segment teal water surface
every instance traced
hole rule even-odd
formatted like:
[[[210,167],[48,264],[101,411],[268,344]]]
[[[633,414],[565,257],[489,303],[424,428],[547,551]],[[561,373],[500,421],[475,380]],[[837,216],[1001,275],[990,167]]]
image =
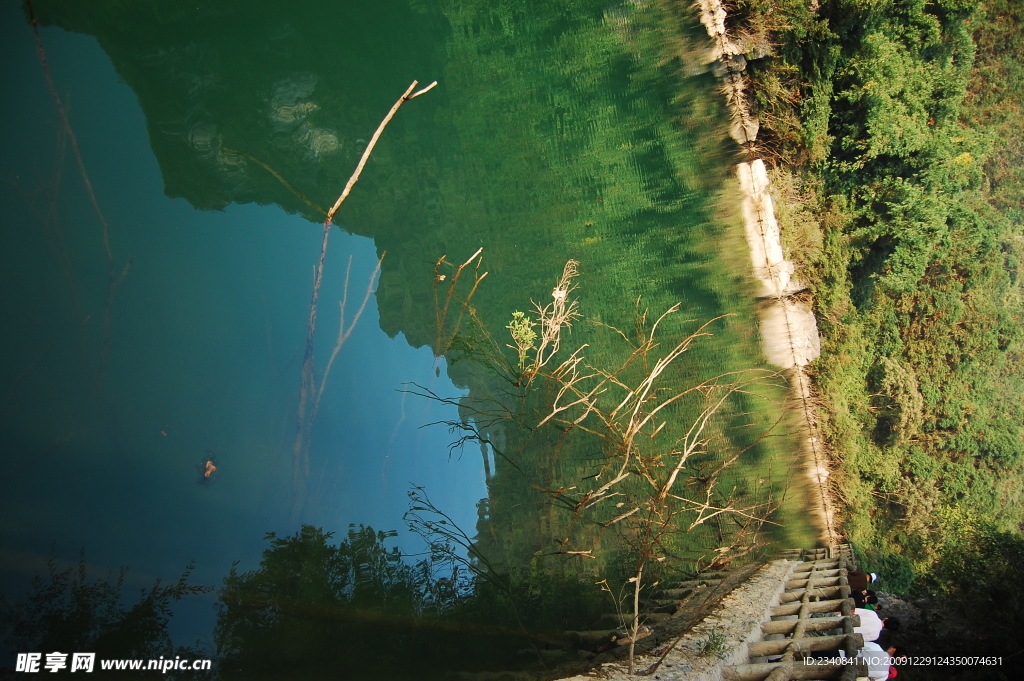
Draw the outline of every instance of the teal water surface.
[[[7,594],[18,595],[51,554],[59,566],[77,564],[80,550],[96,579],[126,564],[128,592],[177,577],[194,561],[193,581],[219,590],[177,602],[170,629],[175,645],[199,640],[224,676],[286,675],[307,665],[303,678],[344,677],[331,641],[370,641],[377,653],[364,664],[384,666],[394,678],[459,670],[550,667],[531,650],[530,632],[595,627],[587,618],[609,608],[593,581],[627,572],[610,532],[580,531],[550,491],[594,476],[607,453],[590,442],[472,418],[473,405],[502,403],[517,391],[466,357],[457,341],[485,344],[488,333],[507,360],[511,314],[546,300],[567,259],[579,261],[581,321],[572,330],[571,346],[589,344],[588,361],[613,367],[624,348],[609,325],[633,334],[638,310],[656,316],[678,301],[683,310],[665,323],[667,338],[679,338],[709,319],[730,314],[666,377],[678,387],[739,369],[762,368],[744,247],[733,215],[727,118],[711,76],[688,76],[692,21],[655,3],[489,3],[452,2],[183,4],[33,2],[54,90],[50,91],[25,12],[6,4],[1,199],[5,210],[3,387],[0,558]],[[736,452],[744,454],[724,485],[749,502],[781,504],[766,540],[793,546],[813,540],[799,491],[790,490],[794,446],[781,410],[782,388],[767,384],[757,398],[737,395],[728,404],[694,480]],[[350,321],[369,286],[375,291],[330,370],[308,444],[295,448],[309,307],[324,210],[335,201],[383,114],[414,78],[439,87],[405,104],[387,130],[331,233],[314,345],[317,388],[338,337],[340,300]],[[411,489],[428,498],[426,518],[451,522],[450,554],[430,552],[404,521]],[[437,260],[461,263],[482,247],[484,278],[466,309],[467,273],[447,317],[437,311],[455,271]],[[708,524],[678,545],[679,570],[700,568],[732,527]],[[255,594],[284,594],[284,620],[253,628]],[[606,549],[595,563],[553,555],[562,541]],[[456,636],[476,651],[454,661],[431,642]],[[488,443],[448,449],[468,425],[487,432]],[[692,419],[692,404],[671,413],[668,442]],[[389,536],[349,534],[351,524],[371,526]],[[449,398],[444,404],[402,391],[409,388]],[[218,469],[210,482],[200,472],[211,455]],[[783,418],[767,440],[756,438]]]

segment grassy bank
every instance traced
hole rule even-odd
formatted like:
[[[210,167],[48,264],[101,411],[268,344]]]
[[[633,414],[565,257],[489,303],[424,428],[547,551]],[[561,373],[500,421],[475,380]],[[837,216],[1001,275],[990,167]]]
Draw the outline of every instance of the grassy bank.
[[[749,66],[763,128],[759,151],[774,162],[785,239],[814,293],[824,353],[813,366],[831,450],[836,461],[835,491],[846,504],[845,529],[868,567],[882,572],[893,590],[950,588],[947,561],[979,526],[1017,542],[1024,519],[1024,414],[1020,405],[1023,302],[1019,278],[1024,220],[1024,175],[1020,163],[1024,140],[1024,81],[1017,56],[1024,52],[1024,7],[1014,2],[842,0],[822,3],[817,12],[790,0],[740,0],[733,30],[769,34],[776,54]]]

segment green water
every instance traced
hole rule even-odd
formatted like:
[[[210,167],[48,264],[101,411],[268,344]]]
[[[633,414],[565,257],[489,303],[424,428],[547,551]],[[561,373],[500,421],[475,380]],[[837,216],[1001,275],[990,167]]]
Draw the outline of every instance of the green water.
[[[609,606],[593,582],[623,580],[632,566],[626,524],[600,529],[613,509],[574,518],[554,489],[590,485],[615,450],[579,430],[533,429],[552,394],[539,380],[532,392],[465,356],[489,346],[515,364],[506,327],[515,311],[546,303],[567,259],[579,261],[579,319],[559,358],[585,344],[587,363],[611,371],[630,352],[612,325],[636,343],[638,312],[649,310],[649,322],[678,301],[682,310],[662,323],[659,354],[708,320],[728,314],[663,376],[664,388],[678,390],[728,372],[763,369],[731,170],[737,152],[726,134],[726,111],[710,75],[689,76],[689,56],[701,38],[687,9],[632,2],[417,3],[216,3],[35,2],[47,60],[107,227],[110,250],[45,79],[25,17],[8,11],[7,76],[19,104],[6,114],[4,203],[15,245],[6,257],[5,315],[17,323],[3,354],[4,568],[13,589],[50,551],[73,561],[82,547],[99,566],[131,565],[133,584],[175,577],[193,559],[199,581],[220,588],[233,560],[243,572],[257,567],[268,530],[286,538],[308,523],[347,539],[333,555],[308,532],[271,556],[294,552],[307,567],[336,554],[342,596],[295,597],[293,619],[257,634],[236,609],[221,610],[215,642],[246,642],[222,663],[225,676],[307,667],[306,678],[333,675],[332,635],[377,649],[367,661],[401,678],[424,670],[538,668],[528,633],[590,628]],[[726,401],[702,451],[685,473],[687,490],[702,492],[700,477],[741,451],[737,464],[718,475],[719,501],[782,506],[759,532],[739,542],[792,546],[814,542],[794,471],[795,443],[783,413],[781,380],[772,378]],[[438,87],[403,106],[383,136],[330,237],[315,343],[316,375],[322,376],[337,335],[341,297],[350,319],[382,254],[382,272],[363,318],[337,357],[306,453],[297,458],[294,447],[309,299],[324,210],[334,202],[383,115],[414,78]],[[423,543],[403,526],[410,484],[419,486],[473,544],[425,562]],[[742,523],[714,521],[665,542],[677,572],[708,564]],[[466,309],[467,272],[440,324],[438,310],[454,271],[436,281],[435,262],[461,263],[482,247],[483,279]],[[213,594],[180,606],[175,641],[182,644],[211,629]],[[695,397],[673,406],[656,441],[667,455],[705,403]],[[270,562],[220,595],[222,600],[289,582]],[[489,441],[448,452],[460,424],[477,428]],[[207,487],[193,484],[208,451],[215,453],[220,479]],[[377,539],[345,532],[351,522],[401,534]],[[437,638],[469,641],[462,658],[437,651]],[[484,420],[481,404],[520,411],[512,420]],[[399,391],[414,383],[452,401],[444,404]],[[621,374],[633,385],[645,374],[642,361]],[[559,547],[593,551],[594,559],[558,554]],[[405,564],[385,556],[384,547],[401,547]],[[347,296],[343,279],[350,254],[353,264]],[[153,537],[135,548],[123,539]]]

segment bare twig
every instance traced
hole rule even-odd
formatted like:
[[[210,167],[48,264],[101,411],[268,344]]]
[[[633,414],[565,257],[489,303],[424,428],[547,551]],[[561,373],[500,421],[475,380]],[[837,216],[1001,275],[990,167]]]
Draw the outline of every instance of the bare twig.
[[[480,274],[479,270],[482,263],[482,246],[462,264],[457,267],[454,273],[450,278],[440,270],[443,265],[451,265],[443,255],[435,264],[433,287],[435,309],[436,339],[434,346],[435,357],[439,357],[447,352],[458,332],[465,313],[469,307],[469,303],[483,279],[487,276],[488,272]],[[447,320],[450,306],[463,271],[476,260],[473,285],[463,301],[457,319],[451,332],[445,340],[445,324]],[[439,305],[438,288],[438,283],[448,281],[443,305]]]
[[[552,302],[543,307],[534,302],[541,330],[541,338],[536,350],[535,362],[530,378],[544,367],[560,348],[562,329],[571,327],[573,321],[579,318],[578,301],[570,297],[577,287],[573,280],[578,276],[578,262],[570,259],[563,268],[563,272],[552,293]]]
[[[77,137],[71,125],[67,111],[58,93],[49,68],[47,56],[42,40],[37,19],[31,1],[26,0],[26,5],[38,55],[47,85],[61,121],[81,178],[91,205],[100,223],[102,240],[107,266],[107,292],[102,319],[103,341],[98,380],[101,385],[104,379],[111,346],[112,322],[112,309],[114,295],[128,273],[132,262],[129,257],[118,277],[111,246],[108,223],[100,207],[79,148]]]
[[[343,298],[340,302],[340,315],[339,332],[335,348],[333,350],[323,374],[315,403],[311,420],[315,420],[317,412],[331,368],[342,346],[347,340],[361,317],[374,290],[374,283],[380,271],[386,252],[381,254],[376,266],[369,279],[368,285],[361,303],[349,326],[345,327],[345,306],[347,298],[349,279],[352,257],[349,257],[343,292]]]

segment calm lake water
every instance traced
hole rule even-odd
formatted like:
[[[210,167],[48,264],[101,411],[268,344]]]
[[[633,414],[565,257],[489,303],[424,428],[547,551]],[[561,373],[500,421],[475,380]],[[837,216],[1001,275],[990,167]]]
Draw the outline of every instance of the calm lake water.
[[[591,615],[611,608],[593,582],[629,575],[628,530],[591,531],[609,519],[573,516],[561,491],[600,475],[615,447],[565,431],[533,430],[552,395],[493,369],[516,365],[507,327],[515,311],[546,303],[567,259],[578,260],[580,313],[562,353],[588,343],[587,362],[611,371],[630,351],[611,325],[636,342],[637,314],[649,309],[648,324],[677,301],[683,309],[664,323],[664,350],[708,320],[727,314],[666,376],[666,390],[742,369],[763,368],[730,174],[735,153],[712,77],[687,75],[699,37],[687,12],[641,2],[496,3],[415,1],[406,3],[222,2],[201,9],[185,3],[35,2],[52,92],[24,9],[3,3],[3,81],[7,96],[0,139],[4,340],[0,361],[0,578],[8,599],[21,600],[32,575],[85,563],[91,581],[125,566],[124,603],[158,579],[173,583],[191,563],[190,582],[219,590],[174,601],[169,633],[175,645],[198,645],[224,676],[340,677],[330,634],[377,649],[386,677],[547,665],[529,655],[529,632],[594,628]],[[793,470],[795,446],[779,404],[784,393],[775,379],[729,399],[705,449],[685,474],[694,486],[737,452],[742,456],[717,479],[727,498],[779,508],[757,537],[770,546],[814,543]],[[400,109],[333,227],[319,299],[314,355],[319,407],[307,441],[296,444],[313,270],[320,253],[322,211],[335,201],[383,114],[413,79],[439,86]],[[707,565],[709,549],[731,542],[737,526],[710,523],[672,544],[680,574]],[[681,401],[665,431],[670,451],[702,407]],[[368,287],[374,291],[323,381],[338,336],[341,300],[350,325]],[[275,597],[295,606],[284,619],[261,629],[251,623]],[[443,315],[455,269],[438,261],[460,264],[482,247],[482,258],[465,271]],[[454,662],[430,644],[465,639],[473,651]],[[474,431],[486,440],[450,450],[450,442]],[[559,546],[595,551],[593,561],[558,553]],[[465,307],[473,272],[487,274]],[[522,408],[511,421],[487,415]],[[360,524],[388,535],[358,534]]]

